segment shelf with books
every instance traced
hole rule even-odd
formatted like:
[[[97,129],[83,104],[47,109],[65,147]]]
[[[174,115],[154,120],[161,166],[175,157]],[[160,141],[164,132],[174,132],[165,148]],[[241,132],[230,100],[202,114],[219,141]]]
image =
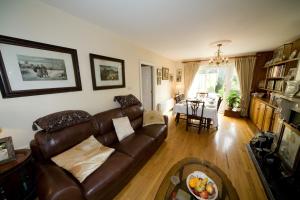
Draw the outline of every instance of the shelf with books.
[[[277,62],[270,64],[264,66],[264,68],[268,68],[273,66],[285,64],[291,62],[292,62],[300,60],[300,58],[295,58],[287,60],[286,60],[278,62]]]
[[[267,79],[272,80],[280,80],[286,78],[284,77],[267,77]]]

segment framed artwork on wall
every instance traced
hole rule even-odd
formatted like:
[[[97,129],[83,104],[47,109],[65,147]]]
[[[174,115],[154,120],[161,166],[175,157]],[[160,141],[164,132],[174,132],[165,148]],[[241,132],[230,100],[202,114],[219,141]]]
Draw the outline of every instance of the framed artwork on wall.
[[[3,98],[37,95],[55,93],[77,91],[82,90],[77,55],[77,51],[74,49],[36,42],[0,35],[0,87]]]
[[[170,72],[169,77],[170,82],[173,82],[173,73],[172,75]]]
[[[181,82],[182,80],[182,69],[177,69],[176,72],[176,82]]]
[[[169,69],[164,67],[162,67],[162,80],[169,80]]]
[[[91,68],[92,77],[93,89],[96,90],[110,89],[117,88],[124,88],[125,86],[125,64],[124,60],[94,54],[90,54],[90,58]]]
[[[158,68],[157,71],[157,85],[161,85],[162,75],[162,69]]]
[[[8,162],[12,160],[15,160],[15,154],[13,145],[12,141],[12,137],[5,137],[0,139],[0,164]]]

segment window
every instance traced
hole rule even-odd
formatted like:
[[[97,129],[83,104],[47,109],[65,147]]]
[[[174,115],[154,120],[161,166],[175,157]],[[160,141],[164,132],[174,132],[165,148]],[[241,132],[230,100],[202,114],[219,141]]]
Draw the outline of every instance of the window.
[[[230,90],[235,90],[239,91],[240,90],[239,85],[239,83],[236,71],[234,67],[234,65],[228,65],[224,66],[217,67],[211,66],[200,66],[200,68],[195,77],[190,90],[189,93],[189,97],[195,97],[197,92],[201,92],[216,93],[220,95],[221,96],[226,96],[229,94]]]

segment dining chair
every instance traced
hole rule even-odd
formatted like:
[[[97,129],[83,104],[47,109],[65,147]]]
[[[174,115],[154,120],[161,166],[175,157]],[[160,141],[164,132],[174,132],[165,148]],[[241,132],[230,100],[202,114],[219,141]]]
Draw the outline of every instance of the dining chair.
[[[217,111],[218,113],[222,100],[223,102],[223,98],[221,97],[218,98],[217,107]],[[212,120],[209,118],[205,119],[207,120],[206,128],[209,129],[210,129],[211,123]],[[217,131],[218,130],[218,126],[216,126]],[[218,123],[216,122],[215,122],[213,123]]]
[[[205,103],[204,101],[194,100],[186,100],[186,131],[188,131],[188,127],[190,126],[197,127],[198,129],[198,133],[199,133],[201,128],[204,127],[205,127],[206,121],[203,117],[203,113],[205,105]],[[201,109],[200,114],[200,116],[198,110]],[[196,121],[195,123],[193,122]]]
[[[186,114],[180,113],[176,113],[175,121],[177,126],[178,124],[180,119],[185,120],[186,120]],[[183,102],[181,101],[184,100],[184,94],[177,94],[174,99],[175,99],[176,104],[179,103]]]

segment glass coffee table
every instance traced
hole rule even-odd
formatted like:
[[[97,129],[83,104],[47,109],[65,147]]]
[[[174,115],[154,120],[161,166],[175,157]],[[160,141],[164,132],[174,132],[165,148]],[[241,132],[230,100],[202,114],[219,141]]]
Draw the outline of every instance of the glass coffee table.
[[[192,158],[186,158],[180,161],[173,166],[169,171],[163,180],[161,184],[155,197],[155,200],[171,200],[176,199],[176,193],[180,190],[182,190],[190,195],[191,199],[196,199],[189,191],[186,184],[186,180],[187,176],[195,171],[200,171],[204,173],[208,176],[214,181],[217,186],[218,190],[218,195],[217,199],[223,200],[238,200],[239,198],[237,193],[231,182],[223,171],[211,163],[207,161],[190,157]]]

